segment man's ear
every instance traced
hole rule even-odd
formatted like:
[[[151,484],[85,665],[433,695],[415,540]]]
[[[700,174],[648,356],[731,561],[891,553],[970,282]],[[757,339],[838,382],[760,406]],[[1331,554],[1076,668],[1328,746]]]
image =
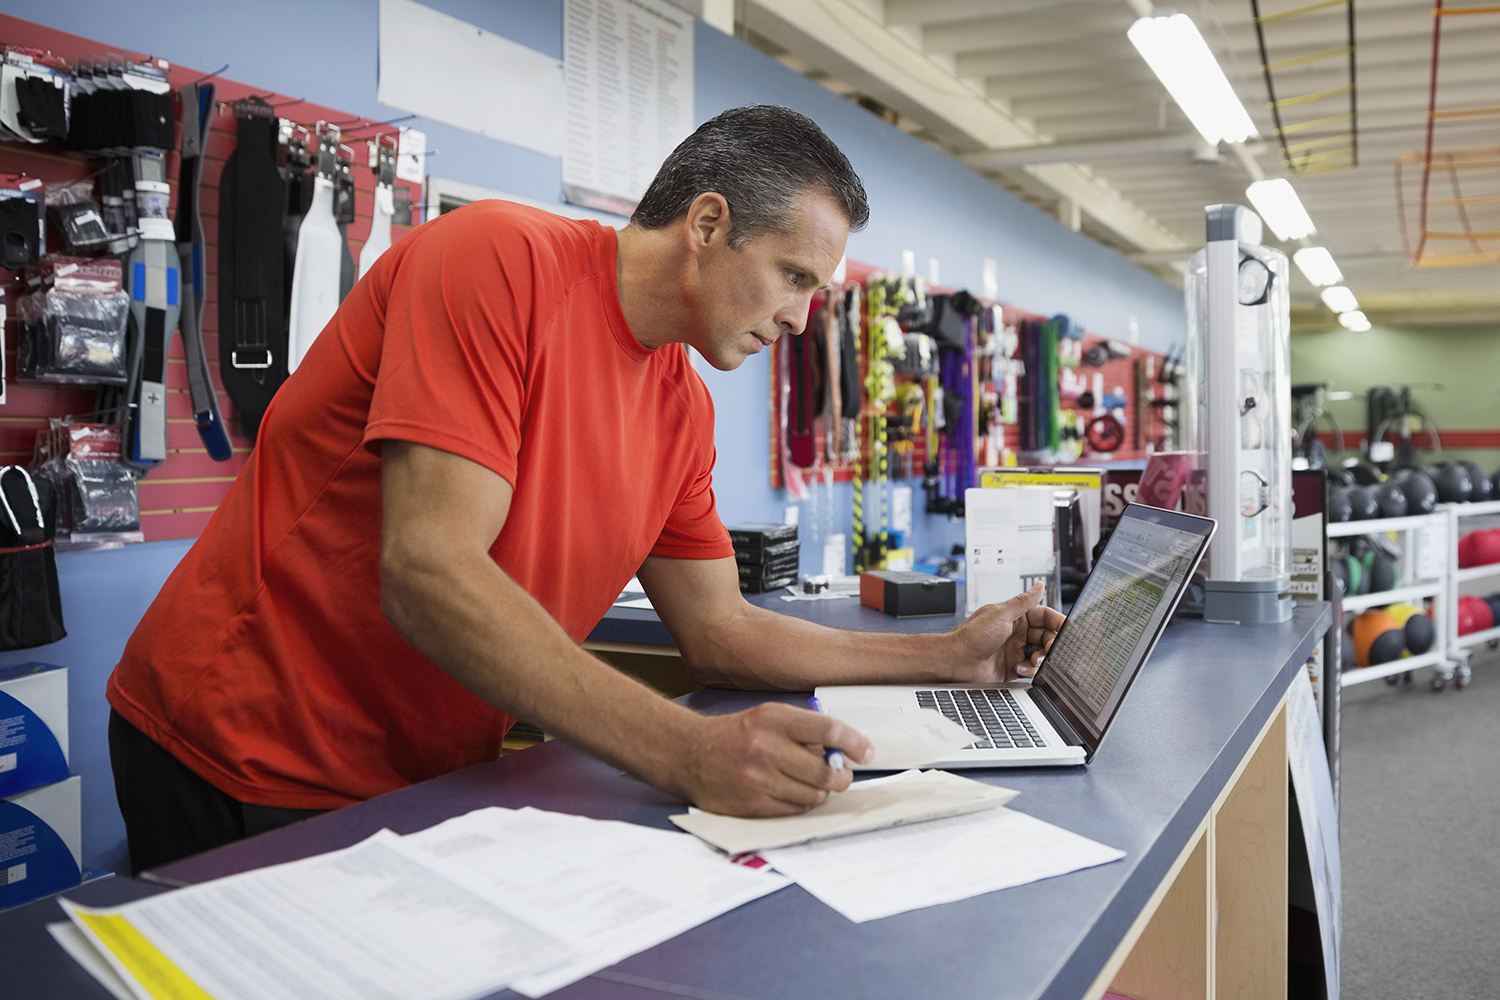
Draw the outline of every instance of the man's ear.
[[[690,252],[696,254],[711,247],[720,245],[727,246],[732,224],[727,200],[718,192],[705,192],[696,197],[686,213],[684,233]]]

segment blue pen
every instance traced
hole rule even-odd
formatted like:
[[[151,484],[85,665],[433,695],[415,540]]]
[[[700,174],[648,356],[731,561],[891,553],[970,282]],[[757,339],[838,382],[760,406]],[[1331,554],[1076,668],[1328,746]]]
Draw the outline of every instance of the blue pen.
[[[842,771],[845,766],[844,757],[840,750],[828,747],[825,751],[825,758],[830,767],[835,771]],[[808,699],[808,708],[819,714],[827,714],[818,698],[814,695]]]

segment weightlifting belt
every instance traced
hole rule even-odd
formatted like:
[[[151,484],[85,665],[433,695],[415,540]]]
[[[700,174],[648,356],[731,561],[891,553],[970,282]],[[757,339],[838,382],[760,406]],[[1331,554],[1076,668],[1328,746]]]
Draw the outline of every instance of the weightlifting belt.
[[[218,291],[220,378],[234,405],[242,434],[254,441],[265,410],[286,374],[285,292],[283,282],[283,225],[287,195],[276,162],[278,123],[271,108],[262,102],[247,101],[236,103],[237,146],[225,163],[220,182]]]
[[[338,170],[338,131],[331,127],[319,135],[319,150],[312,203],[299,227],[288,329],[288,372],[293,373],[319,334],[333,317],[340,303],[341,262],[347,254],[347,245],[334,217],[334,203]]]
[[[358,263],[358,277],[362,277],[391,244],[391,224],[395,210],[393,186],[394,182],[395,149],[383,141],[386,137],[382,136],[375,142],[376,160],[374,167],[376,184],[370,233],[361,250]]]
[[[126,391],[126,439],[122,457],[126,464],[147,470],[161,464],[167,457],[166,357],[171,336],[178,323],[180,312],[180,272],[172,224],[163,218],[140,218],[140,242],[125,260],[124,278],[132,300],[128,327],[129,367]],[[136,191],[155,193],[158,185],[165,188],[163,156],[158,152],[135,154]]]
[[[227,461],[232,457],[233,449],[221,416],[202,339],[202,322],[205,306],[204,279],[204,236],[200,212],[200,190],[203,168],[203,157],[216,88],[211,84],[189,84],[181,90],[183,117],[179,194],[176,222],[177,247],[181,272],[191,278],[183,284],[180,329],[186,362],[189,393],[195,424],[206,451],[216,461]]]

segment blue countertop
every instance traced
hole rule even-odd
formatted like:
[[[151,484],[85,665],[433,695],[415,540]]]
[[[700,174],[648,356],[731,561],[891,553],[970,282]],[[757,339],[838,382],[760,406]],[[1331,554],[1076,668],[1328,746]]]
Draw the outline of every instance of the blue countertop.
[[[686,996],[774,1000],[829,997],[1076,998],[1088,989],[1227,784],[1331,620],[1328,604],[1300,605],[1290,623],[1271,626],[1224,626],[1189,620],[1172,623],[1126,700],[1095,760],[1087,768],[975,770],[966,775],[1020,791],[1011,807],[1128,852],[1118,863],[856,926],[795,886],[764,897],[552,995],[562,1000]],[[153,876],[188,884],[350,845],[384,827],[406,834],[479,807],[525,805],[664,828],[684,804],[556,740],[493,762],[485,763],[159,869]],[[18,970],[7,978],[7,997],[56,996],[22,987],[43,981],[37,970],[71,964],[54,945],[23,951],[3,929],[59,918],[55,903],[43,901],[0,917],[0,961]],[[935,631],[955,624],[951,618],[897,620],[848,601],[778,602],[781,610],[848,628]],[[605,618],[614,641],[643,642],[655,614],[622,608]],[[736,711],[768,696],[726,691],[699,691],[684,700],[704,712]],[[117,893],[153,891],[147,884],[115,879]]]

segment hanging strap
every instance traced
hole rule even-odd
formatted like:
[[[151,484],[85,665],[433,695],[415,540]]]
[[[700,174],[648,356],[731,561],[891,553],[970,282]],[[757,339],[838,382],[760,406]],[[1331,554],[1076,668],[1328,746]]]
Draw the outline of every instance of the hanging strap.
[[[131,298],[130,325],[130,368],[126,394],[127,411],[126,440],[122,456],[127,465],[148,470],[161,464],[167,456],[166,360],[170,338],[178,323],[181,310],[179,261],[172,226],[167,220],[140,218],[140,242],[127,259],[125,279]],[[145,190],[144,185],[164,185],[162,153],[152,152],[135,154],[137,190]]]
[[[221,174],[219,206],[219,328],[220,378],[234,405],[242,434],[254,441],[261,420],[275,392],[286,376],[286,343],[283,224],[287,195],[276,161],[279,125],[270,106],[263,102],[245,101],[236,103],[237,143]]]
[[[202,337],[202,322],[206,301],[204,279],[204,235],[200,211],[200,191],[203,169],[203,159],[215,90],[213,84],[189,84],[181,90],[183,123],[176,231],[180,270],[189,279],[183,282],[181,315],[179,324],[186,362],[190,401],[197,430],[207,452],[216,461],[227,461],[232,457],[233,449],[221,416]]]

